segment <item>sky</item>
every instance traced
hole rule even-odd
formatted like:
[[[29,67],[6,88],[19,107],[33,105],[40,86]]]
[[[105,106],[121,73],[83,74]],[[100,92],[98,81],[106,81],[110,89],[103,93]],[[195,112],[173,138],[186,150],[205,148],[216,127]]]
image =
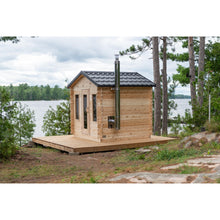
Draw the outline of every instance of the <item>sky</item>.
[[[107,71],[114,71],[114,55],[128,48],[132,45],[141,44],[141,40],[145,36],[137,37],[107,37],[103,36],[97,37],[76,37],[50,37],[40,36],[38,37],[19,37],[20,41],[16,44],[9,42],[0,42],[0,84],[3,85],[10,85],[8,84],[18,85],[22,83],[27,83],[30,85],[45,85],[49,84],[52,88],[57,85],[63,88],[69,82],[82,70]],[[153,81],[153,67],[152,52],[148,51],[135,60],[130,59],[129,56],[120,56],[121,71],[133,71],[138,72],[149,79]],[[177,64],[168,60],[167,71],[169,77],[176,73]],[[176,90],[176,94],[184,94],[189,95],[189,87],[183,87],[179,86]],[[160,70],[162,67],[162,63],[160,63]]]

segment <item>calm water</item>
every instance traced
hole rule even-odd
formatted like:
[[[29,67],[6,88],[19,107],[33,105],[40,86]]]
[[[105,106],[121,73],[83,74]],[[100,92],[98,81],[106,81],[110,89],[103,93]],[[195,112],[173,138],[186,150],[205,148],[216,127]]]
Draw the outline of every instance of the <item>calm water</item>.
[[[62,102],[64,102],[64,100],[60,100],[58,101],[21,101],[22,104],[26,104],[29,108],[35,112],[35,120],[36,118],[35,125],[36,123],[35,131],[33,136],[36,137],[40,137],[45,135],[41,129],[43,124],[43,117],[46,112],[49,108],[49,106],[50,106],[55,109],[56,109],[56,106],[60,104]]]
[[[185,115],[185,111],[186,109],[190,109],[190,113],[191,111],[191,106],[189,104],[190,99],[174,99],[174,100],[177,105],[177,110],[175,111],[170,112],[172,113],[171,118],[177,116],[179,114],[181,115],[179,116],[183,116]]]
[[[58,105],[62,102],[64,102],[64,100],[59,100],[61,101],[23,101],[20,103],[25,104],[29,107],[29,108],[35,112],[36,125],[35,130],[34,137],[37,137],[44,136],[44,134],[42,130],[41,130],[43,123],[43,117],[46,112],[49,108],[49,106],[50,106],[55,109],[57,105]],[[188,102],[191,101],[188,99],[174,99],[175,103],[177,103],[177,110],[172,112],[172,117],[177,116],[175,115],[179,114],[182,116],[184,116],[185,109],[191,109],[191,108]]]

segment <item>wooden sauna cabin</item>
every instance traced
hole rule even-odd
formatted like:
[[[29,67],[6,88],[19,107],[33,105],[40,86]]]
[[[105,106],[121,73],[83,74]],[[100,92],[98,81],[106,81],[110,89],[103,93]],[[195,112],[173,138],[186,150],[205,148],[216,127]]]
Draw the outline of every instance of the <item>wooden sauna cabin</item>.
[[[118,57],[116,55],[114,71],[82,71],[69,83],[68,87],[70,91],[71,127],[71,133],[76,137],[92,140],[99,142],[109,142],[150,138],[152,134],[152,88],[155,84],[137,72],[120,72],[120,62]]]

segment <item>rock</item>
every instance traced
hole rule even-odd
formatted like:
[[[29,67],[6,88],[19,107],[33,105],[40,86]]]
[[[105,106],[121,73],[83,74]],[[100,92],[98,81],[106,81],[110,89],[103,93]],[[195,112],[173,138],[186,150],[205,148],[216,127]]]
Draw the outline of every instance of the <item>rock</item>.
[[[188,141],[190,141],[188,140],[192,137],[190,136],[188,137],[184,137],[180,142],[180,144],[186,143]]]
[[[192,145],[192,141],[188,141],[184,146],[185,149],[191,147]]]
[[[208,141],[206,137],[202,137],[199,141],[202,145],[207,143]]]
[[[207,134],[206,137],[208,141],[209,142],[214,141],[217,135],[217,133],[209,133],[211,134]]]
[[[197,133],[192,135],[188,137],[186,137],[180,142],[179,147],[182,148],[188,148],[192,146],[199,147],[200,147],[205,144],[210,142],[215,141],[216,143],[220,143],[220,134],[218,133],[214,133],[200,132],[202,133]]]
[[[33,141],[29,141],[27,145],[25,146],[31,148],[36,147],[36,145]]]
[[[202,133],[197,133],[190,136],[192,138],[200,139],[206,136],[206,132],[200,132]]]
[[[198,147],[199,145],[199,139],[195,138],[191,138],[192,145]]]
[[[179,145],[178,146],[179,148],[183,148],[184,145],[190,140],[191,136],[187,137],[185,137],[181,140]]]
[[[151,149],[139,148],[141,149],[135,150],[135,152],[142,153],[146,153],[151,152]]]
[[[159,147],[157,146],[150,146],[149,148],[153,150],[159,150]]]

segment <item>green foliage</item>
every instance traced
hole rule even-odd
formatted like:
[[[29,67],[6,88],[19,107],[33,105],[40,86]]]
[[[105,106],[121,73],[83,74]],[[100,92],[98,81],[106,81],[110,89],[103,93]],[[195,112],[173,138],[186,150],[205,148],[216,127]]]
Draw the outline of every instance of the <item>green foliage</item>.
[[[208,130],[210,132],[219,132],[220,130],[220,121],[216,121],[215,119],[211,118],[210,122],[207,120],[204,126],[205,126],[206,130]]]
[[[198,167],[185,165],[181,167],[177,170],[179,170],[181,174],[190,174],[199,173],[203,172],[204,169],[202,167]]]
[[[176,110],[177,106],[177,105],[174,100],[172,100],[174,96],[175,98],[175,90],[178,85],[177,84],[173,79],[172,82],[170,77],[168,77],[168,86],[169,84],[168,91],[168,115],[169,115],[173,114],[171,112],[172,110]],[[162,99],[161,101],[163,101]]]
[[[56,84],[54,88],[52,88],[48,85],[44,86],[43,85],[39,86],[29,86],[26,82],[25,84],[21,84],[18,86],[13,86],[11,83],[10,86],[2,86],[4,88],[10,93],[12,99],[16,101],[33,100],[64,100],[69,99],[69,90],[66,88],[59,88],[58,84],[57,86]]]
[[[118,53],[122,56],[127,55],[132,59],[136,59],[141,56],[141,53],[142,54],[146,51],[150,49],[151,49],[152,45],[152,41],[151,37],[147,37],[143,39],[142,40],[142,44],[140,45],[135,46],[135,45],[130,46],[129,48],[123,51],[121,51]],[[135,54],[139,54],[138,56],[131,56]]]
[[[171,150],[165,149],[160,151],[156,154],[154,159],[159,161],[162,160],[168,160],[168,161],[172,159],[177,158],[188,156],[192,156],[198,154],[198,151],[194,149],[183,149],[177,150],[175,149]]]
[[[16,142],[21,146],[29,141],[30,139],[33,135],[34,131],[34,127],[36,127],[35,122],[34,124],[35,120],[34,111],[31,111],[27,106],[27,105],[22,106],[22,104],[21,103],[17,103],[16,113],[16,117],[14,120],[15,128]]]
[[[173,80],[178,82],[182,85],[180,86],[187,86],[189,83],[190,82],[189,77],[186,76],[189,75],[189,68],[187,67],[188,68],[181,66],[183,65],[178,65],[178,66],[177,70],[178,74],[173,74]]]
[[[1,42],[11,41],[13,43],[18,43],[19,41],[19,39],[15,36],[3,36],[1,37],[0,38],[0,42],[3,41]]]
[[[172,99],[191,99],[191,96],[182,94],[171,94],[169,98]]]
[[[42,129],[44,133],[45,131],[46,136],[62,135],[66,135],[70,134],[70,106],[69,102],[63,102],[59,105],[58,105],[56,109],[54,109],[50,106],[49,110],[46,112],[43,118],[43,125]]]
[[[10,157],[15,153],[17,149],[16,145],[15,128],[15,127],[13,123],[13,117],[14,119],[16,114],[15,110],[16,106],[15,103],[10,102],[10,96],[8,92],[4,89],[0,88],[0,158],[6,158],[6,159]]]
[[[33,134],[35,125],[34,122],[34,113],[29,110],[26,106],[22,106],[20,103],[16,103],[12,102],[10,98],[10,94],[7,92],[5,88],[0,88],[0,158],[6,158],[6,159],[10,157],[16,152],[17,148],[18,145],[22,146],[21,145],[28,141]]]
[[[171,131],[173,134],[178,135],[181,129],[182,129],[181,124],[181,118],[179,114],[175,117],[174,116],[174,121],[171,125]]]

